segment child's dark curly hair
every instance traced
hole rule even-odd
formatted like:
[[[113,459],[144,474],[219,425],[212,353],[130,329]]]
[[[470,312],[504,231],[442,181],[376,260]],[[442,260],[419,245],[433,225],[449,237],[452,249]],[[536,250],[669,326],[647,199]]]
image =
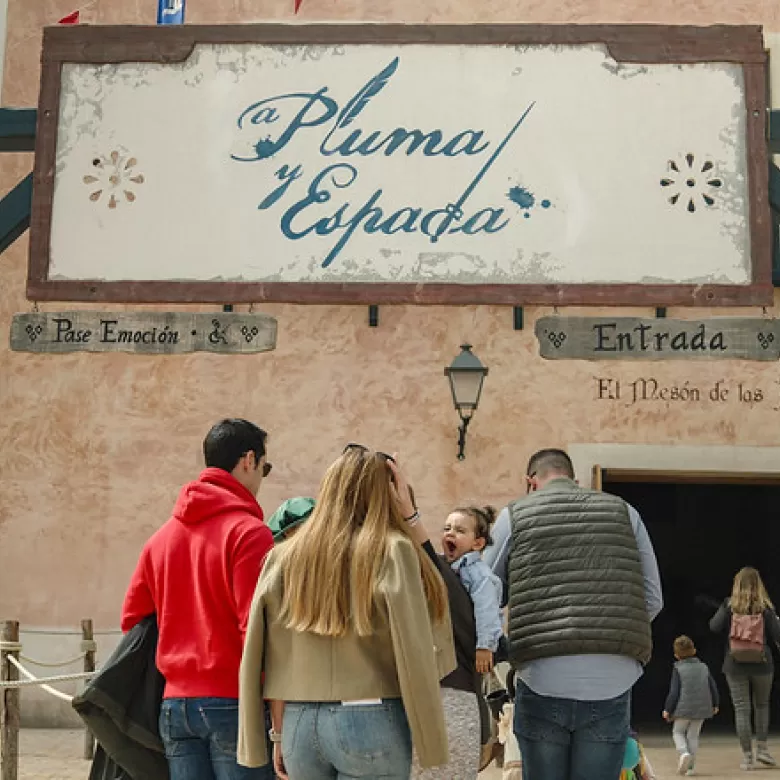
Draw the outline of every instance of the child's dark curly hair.
[[[468,506],[455,508],[454,513],[462,514],[473,518],[475,525],[475,535],[477,539],[485,539],[485,547],[493,545],[493,540],[491,534],[491,530],[496,521],[497,516],[497,512],[495,508],[491,506],[478,507],[476,506]]]

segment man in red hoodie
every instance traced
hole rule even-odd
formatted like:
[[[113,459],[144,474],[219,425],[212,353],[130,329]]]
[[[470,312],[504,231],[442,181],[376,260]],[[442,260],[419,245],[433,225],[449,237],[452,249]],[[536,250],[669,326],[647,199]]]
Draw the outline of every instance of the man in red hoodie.
[[[183,486],[171,517],[145,544],[124,601],[121,625],[125,633],[148,615],[156,614],[159,628],[156,664],[167,682],[160,718],[160,733],[166,750],[171,780],[265,780],[274,776],[270,765],[255,770],[239,766],[236,761],[239,669],[249,609],[264,558],[273,545],[273,536],[263,521],[263,513],[255,497],[272,464],[266,461],[266,432],[244,419],[226,419],[213,426],[203,444],[206,467],[197,480]]]

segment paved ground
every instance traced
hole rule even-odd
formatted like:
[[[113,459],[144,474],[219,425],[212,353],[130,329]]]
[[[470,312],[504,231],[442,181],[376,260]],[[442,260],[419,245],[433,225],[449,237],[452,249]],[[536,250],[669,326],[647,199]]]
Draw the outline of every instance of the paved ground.
[[[23,730],[21,738],[20,780],[87,780],[89,764],[80,757],[83,749],[83,732],[64,730]],[[741,780],[745,775],[738,770],[739,752],[734,738],[720,735],[709,736],[705,735],[697,768],[699,777],[715,780]],[[645,744],[660,780],[670,780],[676,776],[676,756],[667,737],[654,736],[646,740]],[[501,780],[501,772],[492,767],[480,776],[480,780]],[[762,769],[759,776],[780,778],[780,769]],[[776,738],[777,754],[780,755],[780,742]]]

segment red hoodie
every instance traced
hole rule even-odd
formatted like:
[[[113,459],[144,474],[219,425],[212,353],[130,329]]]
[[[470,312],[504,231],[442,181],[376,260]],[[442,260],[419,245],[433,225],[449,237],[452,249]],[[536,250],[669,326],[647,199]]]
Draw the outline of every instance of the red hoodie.
[[[126,594],[120,627],[126,632],[148,615],[156,613],[159,625],[157,665],[166,680],[165,698],[238,697],[238,675],[249,610],[263,561],[273,544],[272,534],[263,521],[263,513],[254,496],[226,471],[208,467],[197,480],[183,487],[171,517],[146,543]]]

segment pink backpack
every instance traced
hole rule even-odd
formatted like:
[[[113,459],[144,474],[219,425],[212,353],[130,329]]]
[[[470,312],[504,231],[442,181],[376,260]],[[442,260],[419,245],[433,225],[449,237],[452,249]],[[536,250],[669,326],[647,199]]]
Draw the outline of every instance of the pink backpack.
[[[729,638],[729,646],[731,657],[738,663],[762,663],[766,662],[765,649],[765,630],[763,614],[753,615],[744,615],[732,614]]]

